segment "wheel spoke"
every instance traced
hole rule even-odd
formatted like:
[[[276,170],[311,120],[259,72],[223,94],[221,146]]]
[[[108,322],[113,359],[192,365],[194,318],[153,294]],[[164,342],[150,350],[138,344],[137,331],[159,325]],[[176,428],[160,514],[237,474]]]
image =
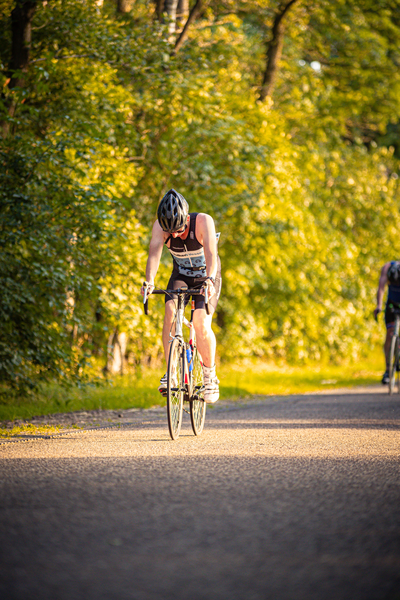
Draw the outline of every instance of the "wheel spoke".
[[[203,370],[199,354],[195,348],[193,359],[192,384],[192,391],[194,398],[190,403],[190,408],[192,427],[194,434],[198,435],[202,432],[204,425],[206,409],[206,405],[203,398]]]

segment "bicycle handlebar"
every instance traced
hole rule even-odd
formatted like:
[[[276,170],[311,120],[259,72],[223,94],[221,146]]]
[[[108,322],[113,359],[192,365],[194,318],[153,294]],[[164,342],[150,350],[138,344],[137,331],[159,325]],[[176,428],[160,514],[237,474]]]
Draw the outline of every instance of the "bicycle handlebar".
[[[170,295],[175,294],[183,294],[187,296],[194,295],[199,295],[201,291],[201,287],[197,288],[193,288],[181,287],[183,288],[171,289],[164,290],[162,289],[153,289],[151,294],[155,294],[162,295],[166,294]],[[144,292],[143,300],[144,306],[144,311],[147,316],[148,314],[148,298],[150,294],[148,294],[147,288],[145,285]],[[207,315],[209,315],[208,292],[207,286],[206,285],[204,290],[205,302],[205,308]]]
[[[400,316],[400,307],[396,307],[392,305],[389,304],[389,308],[390,308],[392,313],[396,316]],[[374,317],[376,322],[378,322],[378,315],[382,312],[384,312],[384,309],[375,309],[374,312]]]

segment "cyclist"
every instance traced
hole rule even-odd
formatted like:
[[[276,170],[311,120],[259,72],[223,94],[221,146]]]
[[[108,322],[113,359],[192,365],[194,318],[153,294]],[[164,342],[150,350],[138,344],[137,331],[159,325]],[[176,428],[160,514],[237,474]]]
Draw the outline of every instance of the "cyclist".
[[[385,263],[382,268],[377,293],[377,305],[374,311],[375,320],[382,310],[384,291],[387,284],[388,286],[388,294],[385,311],[385,320],[387,331],[384,346],[384,350],[386,365],[386,369],[381,380],[383,384],[389,384],[389,357],[395,317],[394,318],[393,308],[400,308],[400,261],[393,261]]]
[[[157,220],[153,226],[146,269],[146,281],[141,290],[142,296],[146,284],[150,293],[153,288],[161,257],[163,246],[167,246],[173,258],[173,269],[167,288],[174,290],[186,284],[189,288],[203,284],[199,289],[199,294],[194,296],[195,307],[193,319],[197,342],[197,346],[203,361],[204,381],[204,398],[207,403],[215,403],[219,397],[219,382],[216,375],[215,363],[216,341],[212,326],[212,317],[218,303],[221,287],[221,265],[217,248],[217,236],[213,219],[210,215],[202,213],[189,213],[189,206],[184,197],[174,189],[170,189],[162,199],[158,207]],[[168,362],[170,334],[173,325],[174,309],[174,297],[165,295],[165,311],[163,331],[163,342],[165,357]],[[165,395],[167,387],[167,378],[166,373],[160,380],[159,391]],[[204,286],[208,286],[209,316],[205,309]]]

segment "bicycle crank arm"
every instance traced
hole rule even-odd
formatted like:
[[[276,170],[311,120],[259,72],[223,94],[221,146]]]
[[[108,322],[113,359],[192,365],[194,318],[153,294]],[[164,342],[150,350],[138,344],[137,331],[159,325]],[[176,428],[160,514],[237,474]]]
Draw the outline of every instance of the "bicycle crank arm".
[[[196,394],[192,395],[191,400],[194,401],[192,400],[200,401],[204,402],[204,398],[200,397]]]

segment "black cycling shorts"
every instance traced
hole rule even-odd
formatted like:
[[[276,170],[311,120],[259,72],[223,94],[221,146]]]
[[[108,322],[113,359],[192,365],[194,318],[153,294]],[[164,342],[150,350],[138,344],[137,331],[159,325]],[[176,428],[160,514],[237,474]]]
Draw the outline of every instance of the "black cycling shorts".
[[[395,315],[393,310],[394,308],[398,309],[400,308],[400,304],[391,302],[387,302],[385,310],[385,322],[386,326],[389,326],[394,324],[395,319]]]
[[[190,288],[198,288],[200,290],[206,278],[203,277],[189,277],[181,274],[176,270],[174,268],[168,283],[167,289],[174,289],[181,287],[181,283],[186,284]],[[210,312],[212,315],[217,306],[219,300],[222,282],[221,271],[221,264],[218,257],[218,269],[216,274],[214,287],[216,293],[210,298],[209,303]],[[205,299],[203,294],[193,295],[193,299],[195,303],[195,309],[205,309]],[[176,295],[173,294],[169,295],[165,295],[165,303],[172,299],[177,299]],[[187,302],[190,301],[188,297]]]

